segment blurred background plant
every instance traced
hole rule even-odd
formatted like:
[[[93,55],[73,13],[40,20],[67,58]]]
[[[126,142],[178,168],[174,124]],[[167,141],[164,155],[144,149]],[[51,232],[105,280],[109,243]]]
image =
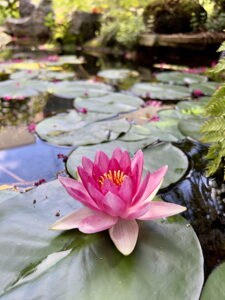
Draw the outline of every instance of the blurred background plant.
[[[10,17],[18,18],[19,16],[18,6],[19,4],[19,0],[0,0],[0,24],[3,24],[5,19],[5,18]]]
[[[183,22],[188,28],[186,32],[222,31],[225,27],[225,1],[223,0],[129,0],[53,0],[52,3],[54,14],[50,13],[46,18],[46,25],[50,28],[53,33],[52,40],[55,43],[73,44],[77,42],[83,43],[82,39],[78,42],[75,35],[69,33],[70,23],[74,11],[78,10],[93,14],[98,14],[101,16],[99,28],[96,29],[96,37],[103,46],[107,45],[110,46],[116,44],[123,47],[125,44],[127,48],[132,48],[135,44],[140,34],[144,32],[159,32],[154,30],[155,22],[161,22],[157,15],[160,8],[164,13],[171,15],[175,20],[179,16],[173,12],[178,11],[185,10],[184,16],[188,17],[188,21]],[[2,25],[4,21],[7,17],[19,18],[19,13],[18,7],[19,5],[19,0],[0,0],[0,21]],[[147,14],[146,20],[144,20],[147,8],[153,5],[158,8]],[[178,30],[177,26],[172,22],[172,26],[173,30]],[[31,0],[32,3],[38,5],[39,0]],[[165,17],[160,18],[168,21]],[[181,23],[176,21],[177,25]]]

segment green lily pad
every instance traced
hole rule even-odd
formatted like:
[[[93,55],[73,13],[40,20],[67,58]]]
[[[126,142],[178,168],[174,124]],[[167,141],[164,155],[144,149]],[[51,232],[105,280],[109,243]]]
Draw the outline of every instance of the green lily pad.
[[[84,63],[84,59],[82,57],[78,57],[74,55],[62,55],[57,57],[59,58],[54,60],[56,61],[47,60],[43,62],[48,66],[61,66],[66,64],[73,65],[82,64]]]
[[[145,126],[149,129],[151,133],[149,134],[152,136],[157,137],[158,140],[162,141],[166,141],[170,142],[177,141],[180,139],[184,138],[184,137],[178,129],[177,124],[176,122],[174,125],[174,121],[173,119],[169,119],[166,121],[162,121],[151,123],[146,124]]]
[[[117,114],[121,112],[128,112],[136,109],[141,106],[144,102],[143,100],[137,97],[131,96],[125,94],[119,93],[110,93],[110,94],[100,97],[92,98],[76,98],[74,102],[74,105],[78,108],[80,108],[85,107],[88,111],[97,112],[112,113]]]
[[[197,109],[201,109],[203,108],[205,104],[204,101],[181,101],[177,103],[176,106],[183,114],[186,109],[186,111],[188,110]]]
[[[193,117],[186,120],[183,120],[179,121],[178,126],[178,127],[181,132],[181,133],[194,139],[198,139],[203,135],[200,133],[200,129],[203,124],[205,120],[205,119],[200,117],[196,117],[196,118]]]
[[[70,79],[74,78],[75,74],[74,72],[63,72],[49,71],[43,70],[43,71],[39,73],[38,78],[42,80],[61,80]]]
[[[173,84],[183,85],[184,84],[189,84],[205,82],[208,80],[206,76],[196,74],[192,74],[183,72],[162,72],[158,74],[157,73],[156,77],[159,81],[166,82]]]
[[[111,92],[112,92],[112,87],[103,83],[86,81],[79,80],[81,81],[64,81],[52,84],[49,89],[49,93],[53,94],[59,97],[72,99],[78,97],[86,96],[87,97],[97,97],[105,95]]]
[[[173,85],[169,85],[160,83],[138,83],[132,86],[130,91],[137,95],[145,98],[146,97],[151,97],[152,99],[167,100],[182,100],[189,97],[190,95],[190,91],[185,87]]]
[[[205,96],[212,96],[213,94],[216,90],[216,88],[221,84],[217,82],[206,82],[204,83],[194,83],[189,86],[189,88],[191,92],[195,90],[201,90]]]
[[[18,195],[18,192],[11,190],[1,190],[0,193],[0,204],[6,200],[11,199],[9,198],[13,198],[13,197]]]
[[[209,276],[203,288],[202,294],[201,295],[200,300],[210,300],[214,299],[217,300],[222,299],[220,300],[225,299],[225,291],[224,287],[225,273],[225,263],[223,263],[213,271]]]
[[[129,122],[124,119],[115,119],[92,123],[88,123],[83,119],[76,119],[74,123],[71,123],[71,119],[72,115],[66,116],[62,119],[59,115],[58,118],[53,120],[48,120],[44,123],[42,122],[37,125],[36,130],[40,137],[50,143],[55,145],[70,146],[75,146],[96,144],[116,139],[119,135],[129,130],[130,126]],[[55,126],[55,121],[57,122],[57,126]]]
[[[44,140],[48,140],[49,137],[58,136],[62,135],[71,131],[79,129],[82,127],[86,126],[87,124],[106,119],[115,115],[104,114],[102,113],[93,113],[89,112],[86,114],[79,113],[74,110],[71,110],[67,113],[65,113],[59,114],[55,116],[47,118],[37,124],[36,129],[36,131],[40,137]]]
[[[19,81],[13,80],[5,80],[7,81],[0,82],[0,98],[7,97],[17,98],[22,97],[26,98],[29,97],[36,96],[41,92],[45,92],[47,89],[47,82],[42,81],[38,80],[17,80]]]
[[[144,171],[150,170],[151,173],[156,170],[165,165],[168,165],[168,170],[164,179],[162,186],[162,188],[168,187],[170,184],[175,183],[181,179],[187,171],[189,163],[188,164],[188,159],[185,153],[178,148],[174,146],[170,143],[162,143],[160,144],[152,145],[147,148],[143,150],[144,156]]]
[[[144,126],[138,125],[131,125],[131,127],[129,131],[125,134],[119,138],[119,140],[126,141],[134,141],[143,140],[150,136],[150,130]],[[153,142],[157,140],[157,138],[156,137],[152,137],[152,140]]]
[[[152,142],[152,137],[148,138],[150,139],[147,138],[143,140],[132,142],[126,142],[119,140],[118,139],[110,142],[100,144],[100,145],[87,146],[83,146],[79,147],[71,152],[68,158],[66,165],[67,170],[72,177],[76,178],[77,174],[76,171],[77,167],[81,165],[82,163],[82,157],[85,156],[92,160],[94,159],[96,151],[100,150],[104,152],[108,155],[111,156],[113,152],[114,149],[118,147],[122,149],[123,151],[126,150],[132,155],[137,151],[151,144]]]
[[[20,70],[22,71],[18,71],[11,74],[10,77],[11,79],[16,80],[32,79],[37,78],[39,73],[39,70]]]
[[[137,77],[139,75],[138,72],[132,70],[126,69],[106,69],[108,70],[103,70],[97,73],[98,76],[103,78],[106,79],[118,80],[122,80],[128,77]]]
[[[197,238],[191,226],[187,226],[181,217],[174,217],[159,221],[145,221],[140,223],[140,230],[137,245],[133,253],[127,257],[119,253],[111,241],[107,231],[95,234],[82,234],[77,229],[64,232],[48,231],[49,226],[57,220],[56,213],[60,211],[61,217],[80,207],[79,203],[71,198],[64,189],[57,181],[53,181],[12,199],[1,203],[0,231],[0,299],[8,300],[17,299],[37,299],[60,300],[66,299],[71,300],[75,299],[84,300],[128,300],[144,299],[148,299],[151,294],[151,300],[172,300],[176,299],[189,300],[198,300],[203,282],[203,259],[201,249]],[[36,198],[36,205],[32,203]]]

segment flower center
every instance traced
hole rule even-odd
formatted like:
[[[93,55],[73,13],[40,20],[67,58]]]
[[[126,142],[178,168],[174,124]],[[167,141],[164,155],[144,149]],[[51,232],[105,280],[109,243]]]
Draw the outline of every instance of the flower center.
[[[104,173],[103,175],[99,177],[98,181],[101,187],[104,183],[105,179],[107,179],[111,180],[114,184],[119,185],[121,185],[123,182],[126,176],[123,171],[122,173],[121,170],[115,171],[115,170],[113,171],[109,170],[108,173]]]

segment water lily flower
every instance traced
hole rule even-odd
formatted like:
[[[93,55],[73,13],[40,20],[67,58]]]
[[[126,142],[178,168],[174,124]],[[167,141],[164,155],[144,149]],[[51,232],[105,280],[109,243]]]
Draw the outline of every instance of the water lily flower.
[[[205,95],[204,94],[201,90],[196,89],[196,91],[195,89],[192,93],[192,95],[194,98],[198,98]]]
[[[156,115],[152,117],[147,121],[150,122],[158,122],[160,120],[158,116]]]
[[[136,220],[147,220],[167,217],[184,211],[187,208],[175,204],[157,201],[151,201],[155,196],[161,185],[167,170],[167,165],[152,173],[148,172],[145,177],[141,182],[143,167],[143,154],[140,149],[131,160],[127,151],[122,152],[120,148],[116,148],[110,159],[103,151],[97,151],[94,162],[86,157],[81,158],[83,167],[78,166],[78,173],[80,177],[80,181],[65,177],[59,177],[59,180],[73,198],[81,202],[85,207],[77,210],[59,220],[50,227],[51,230],[67,230],[77,228],[82,232],[89,234],[98,232],[109,229],[109,235],[117,248],[123,255],[129,255],[133,250],[137,242],[139,227]]]

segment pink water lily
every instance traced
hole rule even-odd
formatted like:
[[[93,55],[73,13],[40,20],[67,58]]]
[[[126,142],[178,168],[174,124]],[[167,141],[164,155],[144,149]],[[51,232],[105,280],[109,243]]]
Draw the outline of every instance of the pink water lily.
[[[53,224],[50,229],[55,230],[67,230],[77,228],[84,233],[94,233],[109,229],[109,233],[112,240],[119,251],[125,255],[129,255],[133,250],[137,241],[139,228],[136,220],[147,220],[167,217],[184,211],[187,208],[175,204],[157,201],[151,201],[155,196],[161,185],[167,170],[167,166],[162,167],[153,173],[148,172],[141,183],[143,167],[143,154],[140,149],[131,160],[127,151],[123,152],[117,147],[110,158],[103,151],[97,151],[94,162],[86,157],[81,158],[83,167],[79,166],[78,171],[81,181],[77,181],[73,179],[59,176],[59,180],[71,196],[82,203],[85,207],[75,211]]]

